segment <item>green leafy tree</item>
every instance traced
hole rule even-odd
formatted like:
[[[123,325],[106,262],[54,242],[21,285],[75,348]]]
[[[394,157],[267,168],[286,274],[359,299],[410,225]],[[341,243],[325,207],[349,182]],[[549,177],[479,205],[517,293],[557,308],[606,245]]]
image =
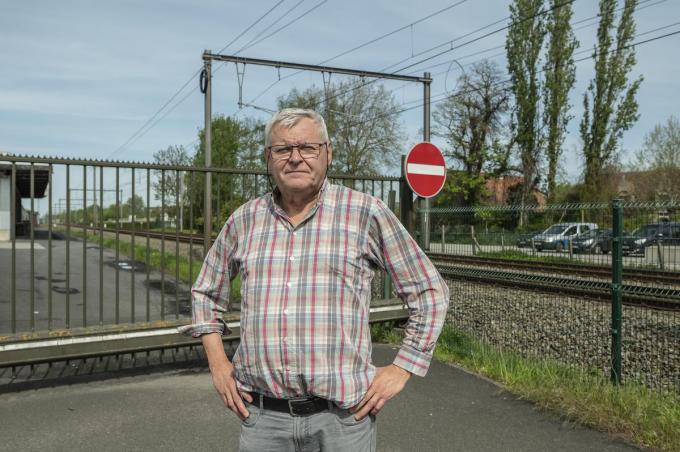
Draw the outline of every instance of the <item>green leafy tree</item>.
[[[218,116],[212,119],[211,128],[212,137],[211,150],[211,166],[215,168],[233,168],[264,169],[263,150],[263,123],[249,118],[241,119],[225,116]],[[264,192],[267,186],[266,178],[243,174],[212,173],[212,223],[220,226],[235,209],[246,201]],[[203,172],[194,172],[185,176],[186,193],[185,198],[192,207],[195,226],[202,227],[203,221],[205,176]],[[197,167],[205,167],[205,134],[203,128],[199,132],[199,144],[191,163]]]
[[[134,214],[137,218],[138,222],[145,214],[145,204],[143,199],[140,195],[136,195],[127,199],[123,204],[122,209],[122,213],[124,217],[126,217]]]
[[[508,108],[509,92],[503,87],[501,71],[496,64],[485,60],[474,65],[469,73],[464,73],[459,77],[457,90],[435,108],[433,115],[433,135],[444,138],[448,144],[443,153],[457,170],[450,173],[452,183],[447,183],[438,199],[438,204],[443,202],[468,205],[478,204],[483,197],[486,180],[490,174],[500,174],[508,167],[509,147],[500,145],[500,139],[505,127],[503,120]]]
[[[562,0],[551,0],[550,4],[551,8],[547,18],[546,29],[549,41],[544,66],[543,100],[544,106],[543,115],[545,150],[548,167],[547,183],[548,201],[553,203],[556,198],[556,189],[557,167],[561,154],[567,125],[573,116],[568,113],[571,107],[568,98],[575,81],[575,66],[573,58],[574,51],[578,46],[578,42],[575,38],[570,22],[573,14],[571,3],[566,3]]]
[[[636,63],[635,51],[631,44],[635,35],[634,13],[638,0],[626,0],[617,26],[615,9],[617,5],[617,0],[600,0],[599,7],[600,20],[597,33],[598,41],[593,53],[595,61],[595,77],[590,83],[584,97],[584,108],[585,112],[580,125],[580,133],[583,144],[583,153],[585,162],[584,185],[584,199],[594,200],[602,198],[600,189],[604,182],[605,178],[603,169],[615,159],[619,152],[619,141],[623,135],[638,119],[638,105],[635,98],[642,81],[642,76],[630,82],[628,77]]]
[[[333,148],[333,171],[342,174],[375,174],[394,166],[397,162],[403,146],[403,134],[397,113],[398,105],[391,94],[382,84],[366,82],[362,80],[351,80],[331,84],[325,89],[314,86],[301,92],[295,89],[285,96],[278,99],[278,109],[293,107],[315,109],[323,114]]]
[[[522,205],[530,201],[539,179],[538,171],[540,160],[541,137],[540,120],[540,83],[538,75],[539,69],[539,61],[545,33],[544,17],[541,13],[544,0],[514,0],[510,5],[510,24],[506,40],[506,50],[509,72],[511,79],[511,89],[514,99],[514,106],[512,126],[515,143],[518,149],[520,166],[524,179],[521,194]]]

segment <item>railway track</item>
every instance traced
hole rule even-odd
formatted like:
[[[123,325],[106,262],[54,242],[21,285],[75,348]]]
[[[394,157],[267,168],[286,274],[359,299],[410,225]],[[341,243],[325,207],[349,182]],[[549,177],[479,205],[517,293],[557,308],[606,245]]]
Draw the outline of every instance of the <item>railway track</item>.
[[[610,302],[612,286],[610,282],[543,275],[531,273],[522,273],[498,270],[466,267],[453,267],[438,264],[437,268],[446,279],[472,281],[499,286],[526,289],[563,295],[572,295]],[[622,284],[622,300],[624,304],[663,310],[680,311],[680,289],[674,289],[626,284]]]
[[[109,233],[117,233],[120,235],[131,235],[133,234],[138,237],[147,237],[161,240],[178,241],[181,243],[192,243],[195,245],[203,245],[203,235],[193,234],[187,234],[177,233],[173,231],[160,232],[144,230],[134,230],[110,228],[102,228],[71,224],[70,228],[85,229],[89,232],[98,233],[100,230]]]
[[[552,273],[564,275],[569,275],[593,277],[611,280],[611,267],[586,264],[568,264],[540,261],[529,261],[454,255],[435,253],[427,253],[431,260],[438,265],[469,265],[500,268],[509,268],[536,273]],[[663,271],[627,268],[623,267],[623,280],[648,283],[680,286],[680,272]]]
[[[486,258],[435,253],[427,253],[444,277],[457,280],[472,281],[508,287],[579,296],[606,301],[611,300],[611,267],[583,264],[567,264],[539,261],[535,262],[517,260]],[[680,311],[680,273],[638,269],[624,269],[624,280],[632,284],[623,284],[623,302],[627,304],[665,310]],[[138,230],[133,233],[139,237],[147,237],[203,245],[203,235]],[[103,228],[103,232],[131,235],[134,231],[111,228]],[[100,228],[95,228],[71,225],[71,227],[82,228],[97,232]],[[579,279],[572,276],[590,277],[588,279]],[[675,288],[660,287],[661,283]],[[635,283],[643,283],[656,285],[640,285]]]

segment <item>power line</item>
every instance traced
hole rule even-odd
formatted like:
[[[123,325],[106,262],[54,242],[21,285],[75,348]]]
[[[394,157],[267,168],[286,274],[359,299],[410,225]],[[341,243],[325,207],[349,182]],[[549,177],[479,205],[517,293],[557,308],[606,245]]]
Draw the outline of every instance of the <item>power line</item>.
[[[414,74],[423,70],[445,64],[450,64],[455,61],[459,59],[466,58],[473,56],[493,50],[499,49],[504,47],[504,45],[500,45],[502,46],[497,46],[470,54],[456,59],[446,61],[446,62],[437,64],[430,67],[423,68],[417,71],[412,71],[407,74]],[[351,88],[334,96],[329,97],[328,99],[332,99],[334,98],[352,91],[352,90],[361,88],[367,84],[374,83],[378,81],[377,79],[366,82],[355,88]],[[661,0],[643,7],[639,8],[640,5],[646,3],[653,1],[654,0],[644,0],[638,4],[638,8],[636,8],[636,11],[663,3],[668,0]],[[573,24],[581,23],[600,17],[600,14],[587,18],[580,20]],[[554,9],[557,9],[572,2],[568,2],[557,5],[549,10],[537,14],[544,14]],[[656,29],[643,33],[636,36],[641,36],[647,34],[666,28],[668,28],[673,25],[670,25]],[[481,28],[462,36],[468,36],[477,32],[477,30],[489,28],[490,24]],[[504,55],[505,51],[494,55],[488,58],[493,58]],[[392,92],[405,86],[405,84],[400,86],[390,91]],[[586,27],[590,25],[585,26],[576,28],[573,30],[575,31]],[[626,8],[624,7],[620,7],[615,11],[620,11]],[[449,70],[435,74],[436,75],[440,75],[447,72]],[[472,62],[465,66],[468,66],[476,62]],[[455,42],[453,41],[458,40],[461,38],[457,38],[451,42]],[[441,45],[433,47],[436,48],[441,47]],[[523,20],[527,20],[530,18],[520,19]],[[483,36],[478,38],[480,39],[485,38]],[[394,72],[399,72],[402,70],[398,70]],[[495,24],[499,22],[499,21],[492,23]],[[508,26],[504,28],[509,28],[510,24]],[[499,30],[494,31],[498,32]],[[466,45],[466,43],[462,45]],[[457,48],[461,46],[455,47]],[[449,51],[453,49],[447,50]]]
[[[680,30],[678,30],[673,32],[651,38],[646,40],[635,42],[619,48],[612,49],[607,53],[611,53],[630,48],[631,48],[680,34]],[[350,124],[349,127],[355,127],[379,118],[402,113],[411,110],[422,107],[422,105],[417,105],[408,107],[379,114],[359,122]],[[450,95],[446,93],[440,93],[432,97],[438,97],[443,96],[442,98],[429,102],[433,104],[441,102],[449,98],[456,97],[475,92],[481,90],[479,89],[462,90]],[[580,59],[574,60],[575,63],[586,61],[595,58],[594,54]],[[507,78],[496,83],[495,85],[503,85],[511,82],[512,78]],[[544,71],[539,69],[538,73],[542,73]],[[405,105],[414,101],[401,104]],[[668,28],[668,26],[659,28]],[[646,32],[643,34],[647,34],[650,32]]]
[[[107,159],[120,151],[130,144],[143,136],[153,125],[143,132],[142,132],[148,125],[152,123],[157,116],[186,88],[196,77],[201,71],[200,67],[151,117],[120,146],[107,156]],[[225,50],[249,31],[272,12],[286,0],[279,0],[277,3],[246,28],[237,36],[221,49],[220,52]]]
[[[468,0],[463,0],[454,3],[446,7],[429,14],[408,24],[397,28],[393,30],[356,46],[318,63],[316,65],[322,65],[362,48],[379,41],[394,34],[409,28],[428,19],[432,18],[466,2]],[[296,75],[304,71],[297,71],[287,75],[274,82],[267,87],[253,98],[249,101],[252,103],[256,101],[273,87],[281,81]]]
[[[451,46],[451,48],[443,51],[431,56],[410,64],[395,71],[396,72],[400,72],[407,69],[445,54],[486,38],[502,31],[506,30],[515,24],[512,23],[505,26],[465,42],[456,46]],[[546,14],[551,11],[558,8],[574,3],[577,0],[568,0],[545,10],[544,10],[530,16],[520,19],[518,23],[524,22]]]
[[[412,75],[426,70],[445,65],[448,65],[455,61],[465,59],[488,52],[505,48],[505,44],[478,51],[472,53],[464,56],[449,60],[406,73]],[[654,0],[644,0],[638,4],[638,7],[636,8],[636,12],[668,1],[669,0],[661,0],[651,4],[639,8],[639,6]],[[600,17],[599,13],[596,15],[573,22],[572,26],[596,19]],[[584,25],[571,29],[575,32],[597,24],[597,22]],[[484,59],[492,59],[506,54],[503,51],[502,53],[498,53]],[[648,34],[662,29],[671,27],[673,25],[669,25],[658,29],[651,30],[644,33]],[[449,71],[445,71],[434,74],[435,75],[440,75]],[[622,10],[626,7],[621,7],[616,10],[617,12]],[[468,66],[476,62],[473,62],[462,66]],[[394,89],[399,89],[406,85],[402,85]],[[636,36],[642,36],[644,34],[640,34]]]
[[[194,91],[188,91],[184,96],[165,112],[162,116],[157,119],[141,134],[132,141],[133,143],[140,138],[159,123],[194,93]],[[303,13],[285,25],[261,39],[245,48],[249,48],[281,31],[285,28],[291,25],[296,21],[304,17],[329,0],[323,0],[316,5]],[[213,74],[218,70],[225,64],[221,64],[214,69]],[[233,39],[232,43],[236,41]],[[271,10],[266,13],[267,15]],[[284,16],[288,13],[286,12]],[[238,36],[244,35],[242,34]]]

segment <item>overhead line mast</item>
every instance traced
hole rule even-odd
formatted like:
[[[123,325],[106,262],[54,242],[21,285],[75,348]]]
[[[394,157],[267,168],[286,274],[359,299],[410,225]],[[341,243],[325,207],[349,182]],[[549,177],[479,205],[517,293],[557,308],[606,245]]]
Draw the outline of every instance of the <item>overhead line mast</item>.
[[[200,88],[205,97],[205,127],[204,131],[205,141],[205,160],[206,168],[210,168],[211,156],[211,143],[209,138],[211,134],[211,64],[213,60],[238,64],[247,64],[312,71],[326,73],[332,73],[378,79],[395,80],[422,83],[424,88],[423,105],[424,112],[423,129],[423,141],[430,141],[430,87],[432,80],[430,73],[426,72],[422,77],[380,72],[369,71],[336,67],[251,58],[229,55],[212,54],[208,49],[203,54],[204,69],[201,74],[200,82]],[[205,209],[209,213],[211,200],[211,181],[208,173],[205,180]],[[407,193],[401,193],[402,205],[402,213],[412,209],[404,209],[405,204],[412,205],[412,192],[406,188]],[[204,228],[204,246],[206,250],[211,246],[210,241],[212,225],[209,221]],[[402,215],[402,223],[407,226],[408,231],[412,233],[412,219]],[[429,250],[429,234],[425,234],[423,240],[423,246],[424,250]],[[429,215],[429,200],[425,198],[425,215]],[[429,223],[429,218],[423,220],[426,227]],[[240,95],[242,79],[239,79],[239,89]]]

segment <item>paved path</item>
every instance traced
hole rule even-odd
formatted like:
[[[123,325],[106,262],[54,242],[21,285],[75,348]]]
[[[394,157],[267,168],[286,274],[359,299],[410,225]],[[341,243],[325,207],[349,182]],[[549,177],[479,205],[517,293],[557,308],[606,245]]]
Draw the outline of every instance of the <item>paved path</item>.
[[[178,451],[182,450],[235,451],[238,443],[239,422],[216,397],[204,365],[152,374],[94,379],[88,382],[12,392],[0,393],[0,451]],[[528,403],[520,401],[488,382],[454,367],[434,362],[426,379],[412,377],[404,392],[388,404],[378,418],[378,451],[551,451],[632,451],[636,449],[606,435],[565,422],[538,411]],[[375,345],[374,357],[379,366],[390,362],[397,349],[386,345]]]

